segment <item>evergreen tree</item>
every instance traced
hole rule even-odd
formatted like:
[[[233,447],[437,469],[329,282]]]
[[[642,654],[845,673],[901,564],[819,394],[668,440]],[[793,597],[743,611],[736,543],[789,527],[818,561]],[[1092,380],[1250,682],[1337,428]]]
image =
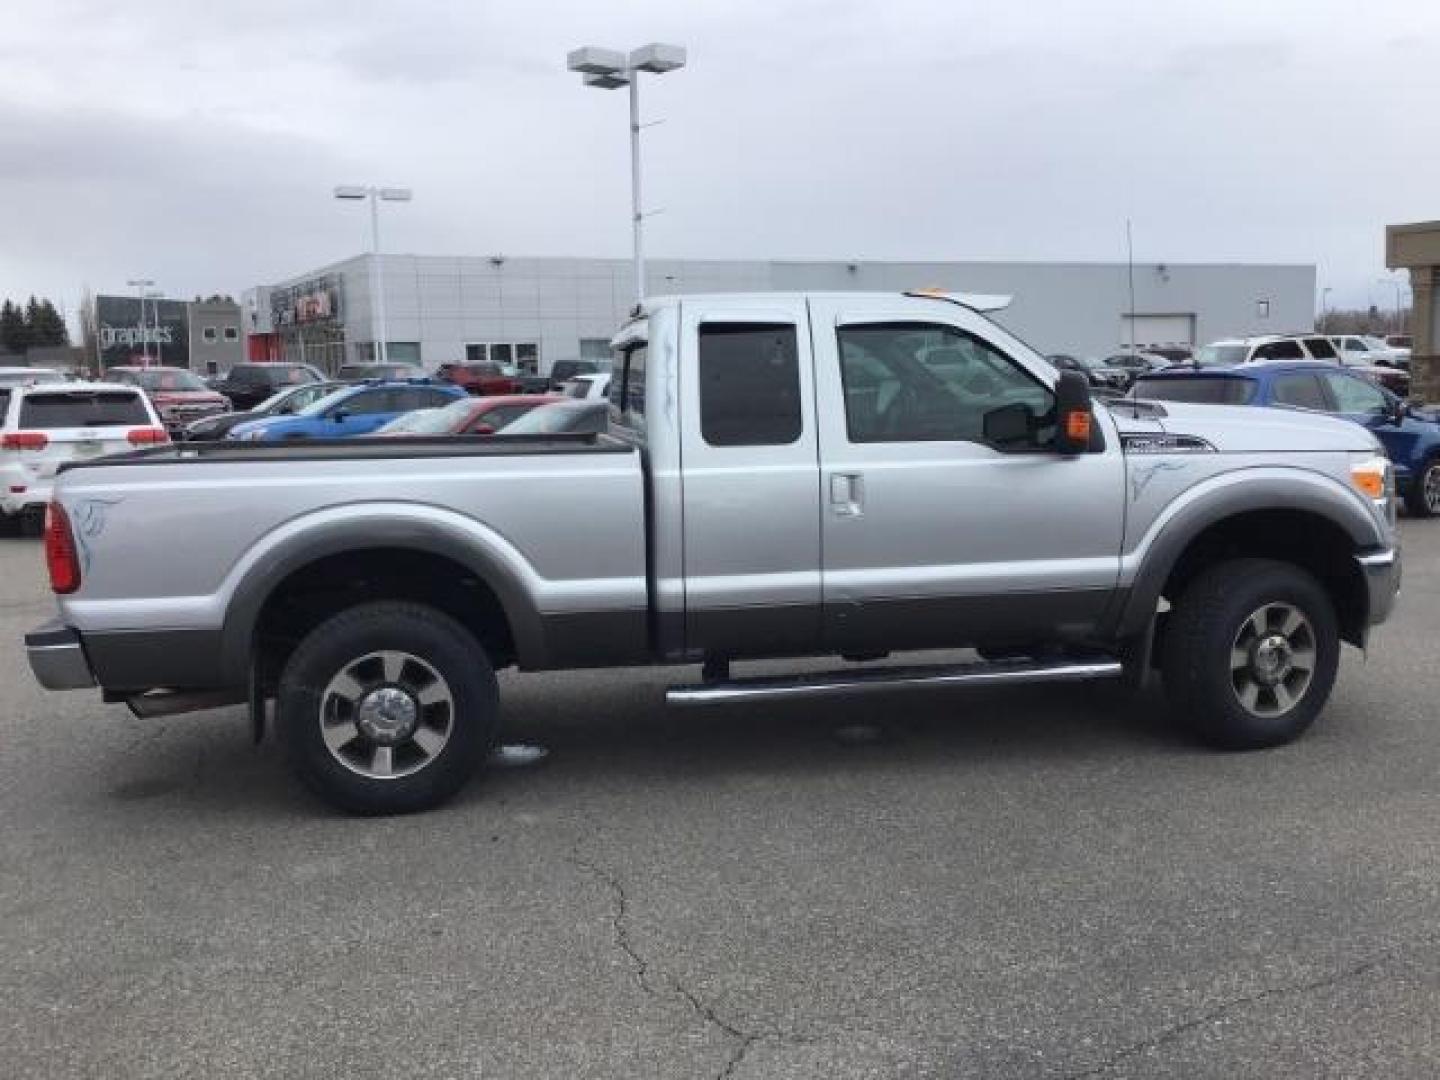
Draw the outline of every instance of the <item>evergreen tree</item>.
[[[64,346],[69,344],[68,330],[63,317],[50,299],[42,299],[38,305],[30,331],[32,344],[47,346]]]
[[[28,346],[28,332],[23,311],[8,299],[0,307],[0,347],[11,353],[23,353]]]

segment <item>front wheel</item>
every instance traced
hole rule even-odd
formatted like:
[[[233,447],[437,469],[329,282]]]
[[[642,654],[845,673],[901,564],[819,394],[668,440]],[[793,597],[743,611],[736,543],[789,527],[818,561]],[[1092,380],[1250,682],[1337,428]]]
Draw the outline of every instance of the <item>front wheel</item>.
[[[1440,513],[1440,458],[1426,460],[1424,467],[1413,477],[1405,495],[1406,510],[1413,516],[1419,518],[1433,517]]]
[[[453,795],[474,772],[494,740],[498,721],[498,692],[493,670],[480,644],[462,625],[434,608],[403,602],[377,602],[358,605],[323,622],[305,637],[286,664],[278,689],[277,727],[293,772],[324,800],[341,809],[360,814],[404,813],[432,808]]]
[[[1240,559],[1217,565],[1196,578],[1176,601],[1167,626],[1162,657],[1164,684],[1172,706],[1201,739],[1222,748],[1240,750],[1270,747],[1290,742],[1308,729],[1328,699],[1336,677],[1340,644],[1337,619],[1329,596],[1312,575],[1288,563],[1262,559]]]

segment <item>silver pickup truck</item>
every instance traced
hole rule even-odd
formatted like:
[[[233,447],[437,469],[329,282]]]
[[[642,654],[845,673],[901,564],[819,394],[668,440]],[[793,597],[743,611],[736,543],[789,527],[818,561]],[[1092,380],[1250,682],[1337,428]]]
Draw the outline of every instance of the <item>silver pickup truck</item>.
[[[740,703],[904,688],[1114,678],[1139,684],[1158,668],[1177,714],[1204,740],[1230,749],[1279,745],[1306,730],[1331,693],[1342,641],[1359,647],[1393,605],[1400,577],[1389,460],[1362,426],[1301,412],[1127,401],[1093,407],[1082,375],[1061,373],[984,315],[1005,299],[947,294],[693,295],[647,301],[616,336],[610,433],[597,436],[428,438],[165,446],[66,467],[55,485],[45,544],[59,618],[26,636],[33,673],[50,689],[92,687],[148,716],[248,701],[258,738],[271,714],[297,775],[333,804],[360,813],[428,808],[454,792],[486,756],[500,721],[495,670],[700,663],[701,681],[670,690],[673,704]],[[732,675],[735,660],[834,655],[835,671],[785,678]],[[980,660],[904,667],[872,663],[894,651],[975,648]]]

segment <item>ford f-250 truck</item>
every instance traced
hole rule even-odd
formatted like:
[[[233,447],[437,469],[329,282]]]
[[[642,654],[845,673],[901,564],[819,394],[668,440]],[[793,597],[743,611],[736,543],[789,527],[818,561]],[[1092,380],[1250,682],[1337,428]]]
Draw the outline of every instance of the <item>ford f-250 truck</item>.
[[[702,681],[669,691],[673,704],[740,703],[901,688],[1114,678],[1140,683],[1158,667],[1175,711],[1203,739],[1230,749],[1279,745],[1303,732],[1328,700],[1343,640],[1359,647],[1391,609],[1400,578],[1390,464],[1369,432],[1349,422],[1298,412],[1132,401],[1093,407],[1082,375],[1062,374],[984,315],[1005,299],[929,294],[692,295],[646,301],[616,336],[609,434],[573,437],[352,440],[339,444],[213,444],[165,446],[67,467],[56,483],[45,540],[59,618],[26,636],[32,670],[49,689],[95,686],[144,717],[248,701],[258,738],[270,712],[296,773],[326,800],[355,812],[393,812],[431,807],[455,791],[486,756],[500,719],[495,671],[701,662]],[[837,671],[788,678],[731,676],[734,660],[835,655]],[[975,647],[981,661],[904,667],[867,663],[893,651]]]

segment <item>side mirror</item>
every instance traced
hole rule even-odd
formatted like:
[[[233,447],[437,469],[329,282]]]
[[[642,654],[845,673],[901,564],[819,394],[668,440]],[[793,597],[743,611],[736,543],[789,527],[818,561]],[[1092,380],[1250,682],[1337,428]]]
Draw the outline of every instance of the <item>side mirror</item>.
[[[983,416],[982,425],[985,441],[993,446],[1001,448],[1029,444],[1033,434],[1030,408],[1022,402],[1013,402],[988,411]]]
[[[496,428],[489,424],[485,423],[477,424],[472,430],[472,433],[478,435],[492,435],[496,434]]]
[[[1061,371],[1055,387],[1056,407],[1056,433],[1054,439],[1054,449],[1062,455],[1074,455],[1089,452],[1094,424],[1091,389],[1087,377],[1074,371]]]
[[[339,409],[330,414],[330,421],[337,423],[341,423],[348,419],[350,415],[349,411],[344,409]]]

